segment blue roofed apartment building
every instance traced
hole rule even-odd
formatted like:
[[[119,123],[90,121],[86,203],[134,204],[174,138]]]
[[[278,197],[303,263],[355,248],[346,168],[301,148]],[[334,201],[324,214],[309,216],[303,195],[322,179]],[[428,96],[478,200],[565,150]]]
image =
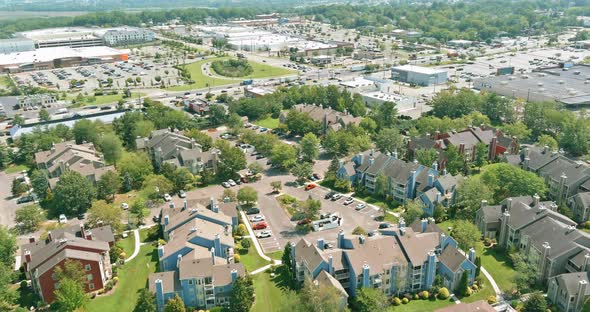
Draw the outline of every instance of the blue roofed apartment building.
[[[420,199],[424,207],[424,211],[427,216],[433,216],[435,207],[439,204],[448,207],[455,202],[455,193],[457,185],[462,179],[461,175],[454,176],[447,174],[444,169],[441,175],[435,162],[431,168],[417,163],[417,161],[409,162],[398,159],[397,152],[386,154],[370,150],[356,155],[349,161],[341,161],[336,174],[338,178],[350,180],[352,184],[357,186],[362,185],[371,193],[375,192],[377,177],[382,174],[387,180],[387,194],[397,202],[402,204],[409,200]]]
[[[201,309],[208,309],[229,304],[229,300],[234,282],[238,277],[246,275],[243,264],[234,263],[234,241],[232,235],[232,218],[227,216],[214,205],[210,205],[214,210],[209,210],[199,204],[195,204],[194,208],[189,208],[185,200],[183,208],[175,208],[173,204],[162,209],[161,225],[167,242],[163,245],[158,246],[158,255],[161,272],[151,274],[149,278],[149,288],[155,296],[158,311],[163,311],[167,301],[177,295],[183,300],[186,306]]]
[[[343,232],[338,233],[335,249],[328,249],[321,238],[314,244],[302,239],[296,244],[292,244],[292,264],[297,281],[314,280],[320,273],[325,272],[333,276],[350,296],[355,296],[358,288],[365,287],[376,288],[391,296],[396,296],[402,293],[430,289],[437,274],[441,274],[446,284],[454,287],[465,270],[469,271],[470,283],[473,283],[475,275],[474,252],[470,253],[469,258],[458,251],[456,241],[442,232],[432,219],[418,220],[407,228],[402,218],[399,224],[389,229],[381,231],[381,235],[370,237],[359,236],[345,237]],[[461,255],[463,262],[457,255]]]

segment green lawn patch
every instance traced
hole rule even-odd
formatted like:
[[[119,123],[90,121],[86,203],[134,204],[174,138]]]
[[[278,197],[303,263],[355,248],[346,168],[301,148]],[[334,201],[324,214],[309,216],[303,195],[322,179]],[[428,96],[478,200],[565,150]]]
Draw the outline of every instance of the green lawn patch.
[[[481,300],[483,300],[487,301],[487,298],[491,296],[495,296],[495,292],[489,281],[483,274],[484,273],[480,273],[481,278],[482,276],[483,284],[483,288],[472,294],[471,296],[462,298],[459,300],[462,302],[469,303]]]
[[[265,78],[282,76],[296,74],[296,72],[288,69],[277,67],[251,61],[248,61],[253,70],[252,74],[239,78],[221,78],[223,77],[205,75],[202,70],[202,66],[206,63],[210,63],[216,61],[229,59],[229,57],[219,57],[217,58],[211,58],[191,63],[185,66],[187,69],[191,76],[191,78],[194,82],[188,85],[174,86],[166,89],[170,91],[182,91],[227,85],[239,82],[243,79]]]
[[[128,237],[120,240],[117,242],[123,249],[126,254],[127,258],[128,257],[132,255],[134,251],[135,245],[134,241],[135,239],[133,232],[128,232]]]
[[[276,271],[274,277],[271,277],[269,272],[263,272],[253,276],[253,280],[256,298],[254,303],[250,311],[252,312],[256,312],[279,311],[285,302],[286,296],[286,290],[287,283],[283,277],[282,271],[285,268],[279,267]]]
[[[383,208],[394,210],[400,206],[398,202],[392,201],[388,201],[378,198],[374,197],[373,195],[355,194],[353,196],[369,204],[370,204]]]
[[[267,253],[266,255],[271,258],[277,260],[281,260],[284,252],[283,250],[282,250],[271,253]]]
[[[95,96],[87,96],[80,102],[70,105],[70,107],[81,107],[95,105],[101,105],[105,104],[116,103],[121,100],[124,100],[124,96],[123,92],[118,94],[110,94]],[[135,92],[136,93],[132,93],[130,99],[136,99],[141,96],[144,96],[144,94]],[[69,96],[65,99],[69,100],[73,100],[77,97],[73,96]]]
[[[277,128],[279,125],[279,119],[277,118],[268,117],[266,118],[258,120],[253,123],[261,127],[264,127],[272,129]]]
[[[240,256],[240,264],[241,262],[249,273],[270,263],[259,256],[253,243],[250,238],[244,240],[250,241],[250,246],[247,251],[241,247],[241,241],[236,245],[238,252]]]
[[[432,311],[455,303],[451,299],[445,300],[425,300],[420,299],[416,300],[412,300],[408,303],[404,305],[403,303],[398,306],[391,306],[387,311],[394,311],[415,312]]]
[[[15,166],[11,166],[7,168],[6,168],[4,172],[7,174],[19,173],[20,172],[24,170],[28,171],[30,169],[25,165],[13,165]]]
[[[289,216],[290,217],[291,217],[298,212],[297,208],[295,206],[299,201],[294,197],[286,194],[282,194],[284,195],[281,195],[276,198],[280,206],[286,211]]]
[[[157,251],[153,245],[149,244],[141,247],[140,252],[136,258],[122,266],[119,270],[119,283],[111,294],[97,297],[88,304],[86,311],[91,312],[120,311],[133,311],[137,300],[138,294],[140,290],[147,287],[147,280],[150,273],[156,272],[158,265]]]

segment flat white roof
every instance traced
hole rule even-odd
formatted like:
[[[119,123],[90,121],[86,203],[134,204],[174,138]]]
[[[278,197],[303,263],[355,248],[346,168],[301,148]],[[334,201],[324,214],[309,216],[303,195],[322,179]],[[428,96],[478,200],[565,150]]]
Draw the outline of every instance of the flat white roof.
[[[126,54],[129,50],[121,50],[103,46],[98,46],[94,47],[83,47],[79,48],[61,47],[43,48],[32,51],[17,52],[6,54],[0,54],[0,66],[28,63],[32,63],[49,62],[59,58],[78,57],[90,58],[95,57],[105,57]]]
[[[340,85],[351,88],[354,88],[366,86],[370,86],[375,84],[375,82],[371,80],[366,79],[362,77],[358,77],[351,80],[340,82]]]
[[[401,65],[403,66],[399,66],[393,67],[394,70],[405,71],[409,71],[424,74],[431,75],[433,74],[446,73],[447,71],[440,69],[425,67],[413,65]]]

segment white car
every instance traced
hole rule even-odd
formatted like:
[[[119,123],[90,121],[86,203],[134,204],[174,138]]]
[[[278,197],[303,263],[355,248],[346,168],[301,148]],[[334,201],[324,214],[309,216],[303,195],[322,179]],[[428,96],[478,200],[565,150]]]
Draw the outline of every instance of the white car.
[[[229,179],[227,182],[231,185],[229,186],[235,186],[237,185],[235,181],[233,179]]]
[[[365,208],[367,206],[365,205],[367,204],[362,203],[358,204],[355,208],[355,210],[359,211]]]
[[[257,222],[264,221],[265,219],[263,215],[257,215],[253,216],[250,220],[252,221],[250,222]]]
[[[59,223],[62,224],[66,224],[68,220],[67,219],[65,215],[64,214],[60,214],[59,217]]]
[[[186,198],[186,192],[185,194],[184,190],[180,190],[178,195],[179,195],[180,198]]]
[[[130,207],[129,206],[127,203],[123,202],[120,207],[125,210],[126,210]]]
[[[256,234],[257,238],[267,238],[272,236],[272,232],[269,230],[263,230],[265,231],[261,231]]]
[[[164,193],[164,200],[168,202],[171,201],[172,198],[171,197],[167,192],[165,195]]]
[[[230,186],[231,185],[227,182],[223,182],[222,185],[224,188],[229,188]]]
[[[353,203],[354,201],[355,200],[351,197],[348,197],[343,203],[344,205],[348,205]]]

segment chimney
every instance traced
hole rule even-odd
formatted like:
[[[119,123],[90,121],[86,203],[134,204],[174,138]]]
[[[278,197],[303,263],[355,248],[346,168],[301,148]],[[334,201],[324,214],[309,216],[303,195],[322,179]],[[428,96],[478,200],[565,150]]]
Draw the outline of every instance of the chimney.
[[[542,245],[543,249],[544,249],[543,254],[543,258],[546,262],[547,257],[550,255],[551,248],[548,242],[544,242]],[[543,274],[544,274],[544,272],[540,272]]]
[[[88,230],[84,232],[85,238],[87,240],[92,240],[93,238],[92,231]]]
[[[53,240],[51,231],[48,231],[48,237],[47,235],[48,241],[52,242],[51,241]]]
[[[183,210],[184,210],[188,209],[188,205],[187,200],[184,200],[183,203]]]
[[[333,261],[333,257],[334,256],[330,255],[328,257],[328,270],[330,275],[334,274]]]
[[[575,308],[574,306],[574,311],[577,311],[582,310],[582,307],[586,298],[586,290],[588,282],[585,280],[580,280],[579,283],[578,291],[578,295],[576,299]]]
[[[439,242],[441,250],[444,249],[445,246],[446,236],[444,233],[441,233],[439,237],[440,238],[440,242]]]
[[[223,202],[225,203],[229,203],[231,201],[229,197],[224,197]]]
[[[338,232],[337,247],[338,248],[343,248],[344,238],[344,232],[345,231],[341,230]]]
[[[435,160],[435,162],[433,162],[432,167],[434,170],[438,172],[438,164]]]
[[[434,183],[434,176],[433,174],[429,174],[428,177],[428,187],[432,188]]]
[[[323,250],[324,250],[324,239],[322,238],[318,238],[317,241],[317,245],[318,249]]]
[[[363,272],[362,274],[363,276],[363,282],[362,286],[365,287],[370,287],[370,267],[368,264],[364,264],[362,268]]]
[[[176,267],[179,268],[180,266],[181,260],[182,262],[182,256],[183,258],[182,254],[178,254],[177,259]]]
[[[447,170],[445,167],[443,170],[443,174],[441,175],[446,176],[447,174]]]
[[[210,202],[209,205],[211,210],[215,209],[213,208],[215,205],[215,199],[212,195],[210,198]]]
[[[439,192],[437,192],[435,196],[435,204],[437,204],[441,202],[441,198],[442,194]]]
[[[482,209],[486,207],[487,207],[488,204],[487,199],[486,201],[485,199],[481,201],[480,208]]]
[[[370,156],[369,159],[369,165],[373,165],[374,164],[374,160],[375,160],[373,156]]]
[[[364,235],[361,234],[359,237],[359,242],[360,244],[364,244],[365,243],[365,239]]]
[[[29,243],[35,243],[35,241],[36,241],[34,236],[30,236],[29,239]]]
[[[168,225],[169,223],[169,215],[165,215],[164,218],[164,225]]]
[[[85,235],[85,228],[84,223],[80,223],[80,232],[82,237],[86,236]]]
[[[523,169],[528,171],[530,159],[528,156],[524,158],[523,165]]]
[[[434,140],[436,140],[440,139],[440,131],[438,130],[435,131]]]
[[[233,283],[237,280],[238,274],[237,270],[236,269],[232,269],[231,271],[231,275],[232,283]]]
[[[214,241],[214,246],[216,254],[220,255],[221,257],[221,251],[222,251],[220,238],[220,234],[215,234]]]
[[[156,295],[155,293],[156,301],[158,306],[162,306],[165,305],[164,294],[163,287],[163,283],[161,279],[157,279],[155,281]]]
[[[546,144],[543,148],[543,154],[547,153],[549,150],[549,146],[547,145]]]
[[[398,226],[400,229],[402,228],[405,228],[406,224],[405,225],[405,221],[403,217],[400,217],[398,223],[399,221]]]
[[[552,202],[550,205],[550,210],[556,212],[557,212],[558,206],[555,202]]]
[[[510,212],[512,204],[512,198],[507,198],[506,201],[506,211],[509,212]]]
[[[161,258],[164,256],[164,247],[165,246],[161,245],[159,246],[158,247],[158,257]]]
[[[489,149],[489,158],[490,160],[494,160],[496,155],[497,143],[497,138],[498,137],[494,136],[491,141]]]
[[[475,249],[473,247],[469,249],[468,256],[468,260],[472,262],[473,263],[475,263],[476,253]]]
[[[533,196],[533,207],[535,207],[539,205],[540,198],[538,194],[536,192]]]
[[[463,155],[465,151],[465,145],[464,143],[460,143],[459,148],[459,154]]]
[[[211,260],[212,260],[212,264],[215,265],[215,249],[213,246],[210,250]]]
[[[585,272],[588,271],[590,263],[590,254],[588,253],[586,253],[584,257],[584,264],[581,270]]]
[[[24,254],[25,254],[25,261],[26,263],[30,263],[32,259],[31,254],[32,253],[28,250],[26,250]]]
[[[392,153],[392,158],[395,159],[393,160],[398,159],[398,154],[397,150]]]
[[[428,223],[428,219],[424,218],[422,219],[421,220],[421,231],[422,233],[426,232]]]

